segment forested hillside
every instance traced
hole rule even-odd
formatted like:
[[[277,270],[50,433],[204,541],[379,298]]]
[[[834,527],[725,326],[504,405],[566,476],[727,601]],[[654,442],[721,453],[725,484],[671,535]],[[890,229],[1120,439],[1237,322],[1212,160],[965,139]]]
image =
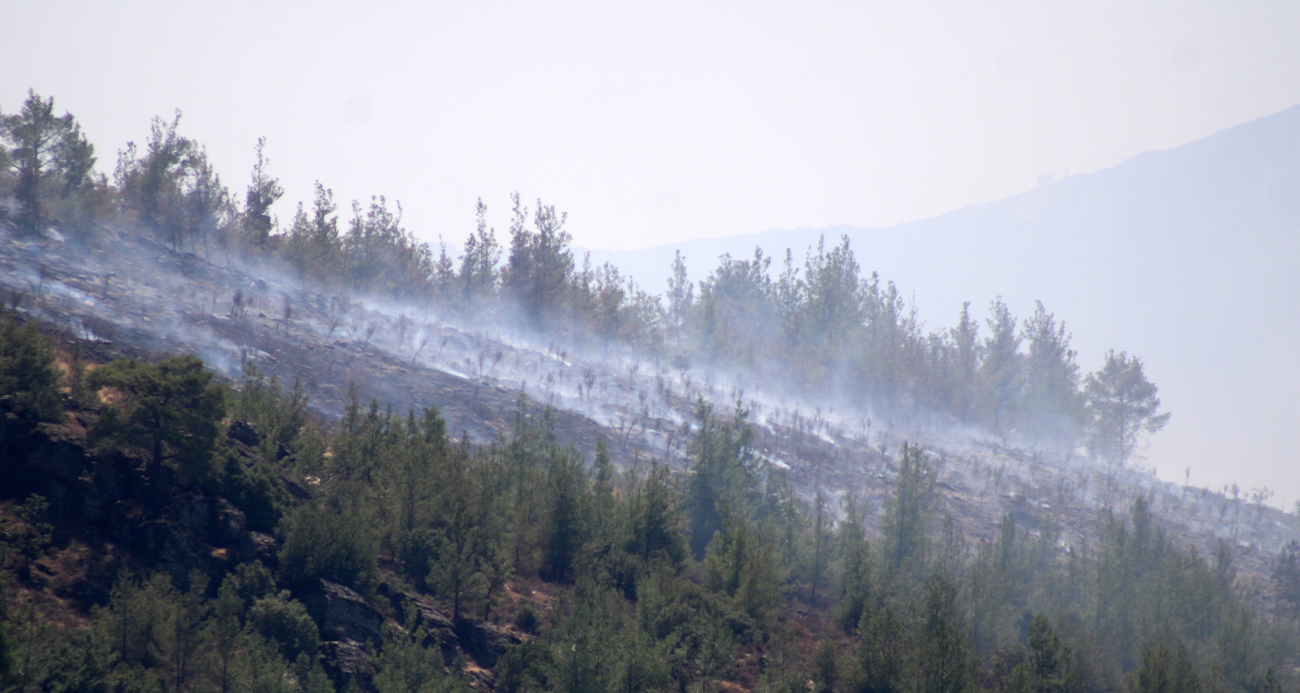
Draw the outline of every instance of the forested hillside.
[[[112,182],[93,173],[95,153],[71,114],[56,118],[53,101],[32,94],[19,113],[5,117],[8,172],[0,184],[0,197],[13,200],[3,209],[18,234],[58,233],[89,242],[108,229],[133,228],[174,250],[221,262],[278,262],[321,289],[380,297],[439,310],[479,324],[522,326],[559,342],[619,344],[684,372],[697,364],[763,385],[770,392],[873,412],[882,420],[923,427],[972,426],[1036,446],[1070,451],[1084,441],[1092,454],[1121,465],[1132,456],[1145,432],[1159,431],[1167,418],[1137,356],[1111,351],[1096,374],[1080,374],[1067,326],[1040,303],[1029,318],[1016,318],[999,299],[990,303],[984,320],[968,304],[953,307],[956,325],[928,332],[898,286],[862,271],[846,238],[828,244],[823,238],[799,267],[789,251],[776,269],[760,250],[750,258],[720,257],[716,268],[698,286],[687,278],[684,257],[676,257],[665,293],[650,294],[607,263],[597,268],[573,255],[563,213],[540,201],[532,207],[513,195],[510,226],[501,239],[485,221],[486,205],[478,201],[477,222],[459,259],[421,242],[401,224],[401,206],[382,197],[351,203],[350,218],[342,219],[332,192],[319,182],[311,203],[300,203],[287,228],[279,228],[269,210],[284,195],[257,143],[258,161],[243,194],[232,194],[213,171],[203,147],[179,133],[180,117],[154,120],[146,145],[119,152]]]
[[[648,294],[617,271],[573,257],[562,212],[512,199],[512,223],[499,242],[482,203],[461,257],[419,242],[401,223],[401,206],[378,197],[344,214],[325,185],[281,227],[270,210],[284,194],[263,153],[244,192],[234,195],[216,176],[201,145],[180,134],[180,117],[155,121],[145,145],[120,152],[112,181],[94,171],[95,151],[72,117],[34,93],[18,111],[0,113],[0,219],[7,304],[0,319],[0,681],[10,690],[733,691],[1282,691],[1300,686],[1300,542],[1269,553],[1241,535],[1286,536],[1292,517],[1201,491],[1125,484],[1132,460],[1168,419],[1138,357],[1112,351],[1096,373],[1080,374],[1065,326],[1043,306],[1022,321],[996,300],[983,321],[962,305],[955,327],[927,332],[894,285],[862,272],[847,242],[819,244],[803,265],[724,256],[704,282],[688,282],[680,256],[664,295]],[[978,454],[962,459],[901,437],[956,431],[1027,464],[1023,481]],[[392,407],[406,384],[432,382],[419,369],[438,369],[450,383],[439,406]],[[224,359],[238,349],[237,371],[175,351],[199,343]],[[564,409],[579,406],[598,419],[616,397],[630,403],[616,427]],[[472,339],[445,326],[452,323],[526,336]],[[147,242],[164,246],[148,266],[126,264]],[[579,352],[608,355],[611,365],[573,367]],[[508,420],[508,427],[448,425],[457,422]],[[1214,538],[1232,509],[1230,541]]]
[[[824,690],[1276,690],[1292,681],[1300,590],[1300,552],[1293,542],[1277,560],[1270,598],[1239,590],[1228,544],[1207,556],[1172,545],[1141,496],[1121,512],[1104,512],[1097,545],[1061,549],[1049,524],[1029,533],[1008,514],[992,540],[966,543],[960,526],[936,516],[932,460],[919,446],[904,447],[881,534],[868,534],[856,496],[799,500],[780,469],[757,458],[743,412],[721,419],[702,403],[691,426],[690,471],[677,476],[653,461],[617,470],[602,445],[591,461],[557,440],[548,415],[520,411],[513,434],[485,447],[453,439],[436,409],[403,414],[353,400],[333,426],[309,414],[305,398],[250,369],[236,390],[221,384],[193,356],[148,363],[128,359],[97,365],[67,360],[61,377],[51,343],[11,313],[4,321],[5,449],[3,672],[14,690],[329,690],[353,685],[383,691],[450,690],[472,685],[500,690]]]

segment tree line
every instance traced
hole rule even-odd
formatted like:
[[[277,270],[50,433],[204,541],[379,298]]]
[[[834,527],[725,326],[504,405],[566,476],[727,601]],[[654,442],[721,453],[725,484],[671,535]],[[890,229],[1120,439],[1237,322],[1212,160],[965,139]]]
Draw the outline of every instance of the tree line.
[[[1300,606],[1300,550],[1293,544],[1276,558],[1271,595],[1263,599],[1236,579],[1232,547],[1221,543],[1211,556],[1175,545],[1140,495],[1126,508],[1101,511],[1093,543],[1061,546],[1059,526],[1047,510],[1027,526],[1007,514],[988,538],[972,538],[944,512],[932,458],[916,444],[898,449],[886,506],[873,524],[859,495],[794,494],[784,472],[756,454],[745,410],[721,412],[700,400],[690,425],[689,467],[677,474],[651,459],[616,468],[602,443],[591,460],[557,437],[550,414],[521,400],[513,431],[482,447],[452,437],[437,409],[400,413],[353,396],[334,425],[311,416],[300,384],[287,387],[249,367],[236,388],[222,384],[192,355],[150,363],[127,360],[60,374],[51,344],[13,313],[0,321],[0,401],[7,440],[63,418],[68,406],[87,422],[89,446],[135,456],[144,479],[175,478],[174,494],[200,488],[245,512],[251,528],[276,536],[276,555],[213,571],[124,571],[81,622],[51,622],[34,602],[15,599],[34,560],[67,547],[45,497],[6,498],[2,627],[0,631],[0,677],[7,690],[80,691],[328,691],[360,684],[330,679],[323,666],[327,635],[302,601],[326,579],[378,602],[384,584],[424,593],[456,623],[495,622],[521,635],[492,667],[496,691],[763,691],[839,693],[1008,691],[1267,692],[1294,689]],[[375,666],[369,685],[380,692],[468,690],[464,654],[432,644],[416,614],[391,611],[383,632],[364,645]],[[234,422],[258,431],[258,455],[247,465],[231,452]],[[304,499],[287,493],[286,478],[310,490]]]
[[[230,262],[236,259],[284,261],[301,278],[335,290],[370,293],[435,306],[476,320],[507,319],[579,342],[627,345],[684,371],[694,364],[724,367],[790,393],[839,400],[911,426],[973,425],[1003,437],[1072,451],[1082,443],[1096,457],[1121,464],[1142,450],[1146,436],[1161,429],[1169,419],[1139,357],[1111,350],[1098,372],[1082,375],[1064,323],[1038,302],[1032,317],[1018,320],[999,298],[991,302],[983,322],[964,303],[953,327],[928,331],[895,284],[863,272],[845,237],[833,245],[821,239],[798,267],[789,249],[774,278],[771,258],[758,249],[750,259],[724,255],[704,281],[692,282],[679,252],[664,294],[649,293],[608,263],[598,267],[574,256],[564,214],[540,202],[531,207],[514,194],[505,246],[487,224],[483,200],[476,203],[477,224],[454,259],[444,243],[434,248],[403,227],[401,205],[379,197],[351,204],[351,218],[343,222],[333,191],[318,182],[310,204],[299,203],[287,227],[281,227],[270,210],[285,195],[258,140],[256,165],[242,195],[233,194],[217,175],[202,145],[179,133],[180,113],[170,120],[155,119],[144,147],[129,144],[118,156],[112,180],[95,171],[96,154],[73,115],[55,116],[54,101],[32,93],[16,114],[0,115],[0,222],[33,236],[51,229],[88,241],[108,227],[133,229],[174,249]]]

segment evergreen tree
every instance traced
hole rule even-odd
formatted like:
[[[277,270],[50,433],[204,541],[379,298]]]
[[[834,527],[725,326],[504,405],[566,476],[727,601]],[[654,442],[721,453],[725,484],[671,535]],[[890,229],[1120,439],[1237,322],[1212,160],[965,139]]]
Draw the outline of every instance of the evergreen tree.
[[[0,117],[0,149],[7,149],[6,155],[0,159],[2,165],[7,159],[16,170],[17,178],[14,194],[17,205],[16,220],[20,229],[29,234],[38,234],[52,222],[50,200],[65,199],[90,181],[95,161],[94,148],[81,132],[79,124],[71,114],[55,116],[54,97],[42,98],[30,89],[19,113]],[[0,174],[5,172],[0,164]]]
[[[574,263],[570,248],[571,236],[563,227],[568,215],[556,212],[555,206],[547,206],[538,201],[534,216],[534,231],[527,229],[527,207],[521,203],[518,193],[514,193],[511,198],[514,205],[511,229],[511,245],[502,283],[518,303],[523,315],[537,327],[542,326],[544,319],[559,309],[573,274]]]
[[[1142,648],[1141,665],[1129,678],[1129,688],[1132,693],[1199,693],[1202,689],[1202,682],[1198,672],[1198,668],[1187,650],[1181,643],[1173,646],[1165,642],[1153,645],[1147,645]]]
[[[16,312],[4,311],[0,316],[0,406],[14,416],[16,421],[25,426],[42,420],[51,421],[58,420],[63,412],[57,389],[60,377],[55,361],[55,353],[49,341],[39,333],[33,321],[19,322]]]
[[[461,266],[458,279],[461,286],[461,294],[465,304],[472,305],[477,301],[495,296],[498,278],[496,269],[501,253],[495,234],[495,230],[488,227],[486,220],[487,207],[480,198],[476,205],[476,230],[467,239],[461,261]]]
[[[1088,376],[1085,388],[1086,407],[1089,415],[1088,446],[1091,453],[1118,465],[1123,465],[1142,448],[1144,436],[1160,430],[1168,423],[1170,413],[1158,413],[1161,404],[1157,387],[1146,378],[1142,361],[1123,352],[1117,354],[1112,350],[1106,354],[1105,364],[1101,370]]]
[[[858,642],[857,662],[858,668],[855,682],[850,689],[856,693],[896,693],[903,690],[905,668],[908,652],[904,626],[889,607],[884,607],[875,612],[863,612],[861,623],[856,627],[861,636]]]
[[[982,349],[981,376],[982,408],[986,422],[994,432],[1005,435],[1015,426],[1017,412],[1016,408],[1023,383],[1021,356],[1018,351],[1021,339],[1016,335],[1016,321],[1000,297],[990,304],[990,317],[986,320],[991,334],[985,339]]]
[[[259,137],[256,146],[256,161],[252,174],[252,178],[246,192],[243,217],[245,230],[246,245],[252,251],[263,252],[267,249],[275,223],[270,212],[271,207],[284,195],[284,190],[277,179],[270,176],[267,171],[269,161],[265,155],[265,137]]]
[[[1075,352],[1069,348],[1070,335],[1066,333],[1064,323],[1057,324],[1053,315],[1047,312],[1039,300],[1034,315],[1023,324],[1021,339],[1029,346],[1024,361],[1024,380],[1023,405],[1027,412],[1021,427],[1025,433],[1058,442],[1068,449],[1073,449],[1081,428],[1083,414]]]
[[[314,189],[313,206],[309,215],[300,202],[287,236],[282,243],[281,250],[286,258],[298,271],[300,278],[310,275],[319,281],[332,282],[339,280],[338,274],[342,266],[342,249],[338,226],[337,209],[332,190],[326,188],[317,180]]]
[[[209,472],[213,446],[217,437],[217,423],[225,414],[225,395],[223,389],[211,383],[213,375],[198,358],[188,355],[164,360],[155,365],[132,360],[114,361],[94,371],[88,379],[93,389],[110,388],[121,397],[105,411],[91,431],[92,438],[105,443],[137,445],[147,450],[154,467],[170,461],[181,471],[183,479],[193,482],[201,479]]]
[[[950,352],[951,364],[950,374],[953,379],[952,412],[963,423],[970,423],[974,415],[978,394],[979,345],[978,340],[978,322],[972,319],[969,313],[970,302],[964,302],[957,326],[949,330],[949,337],[952,348]]]
[[[694,302],[694,283],[689,280],[686,267],[685,260],[679,249],[675,255],[668,284],[667,299],[668,322],[669,334],[674,344],[680,343],[689,326],[690,315]]]
[[[930,691],[936,693],[960,693],[972,687],[977,664],[972,658],[965,643],[963,625],[954,587],[941,577],[933,576],[925,584],[921,616],[913,657],[912,672],[917,690]]]
[[[1275,560],[1272,573],[1277,602],[1294,617],[1300,617],[1300,541],[1293,539],[1284,546]]]
[[[931,493],[936,480],[934,471],[925,459],[924,454],[918,445],[905,443],[901,450],[894,494],[887,503],[883,529],[884,552],[888,565],[896,579],[904,574],[915,574],[924,563],[929,541],[930,527],[933,520],[933,501]]]

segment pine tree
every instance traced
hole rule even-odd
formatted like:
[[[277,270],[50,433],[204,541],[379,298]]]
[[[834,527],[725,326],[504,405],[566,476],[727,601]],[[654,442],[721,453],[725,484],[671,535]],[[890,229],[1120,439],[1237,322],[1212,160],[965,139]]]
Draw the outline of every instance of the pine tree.
[[[1089,421],[1087,442],[1091,453],[1116,465],[1123,465],[1142,448],[1145,436],[1160,431],[1170,419],[1170,413],[1158,413],[1161,404],[1157,387],[1146,378],[1142,361],[1123,352],[1117,354],[1112,350],[1106,354],[1105,364],[1101,370],[1088,376],[1084,391]]]
[[[1021,339],[1028,344],[1028,352],[1024,359],[1024,388],[1022,396],[1022,406],[1025,411],[1021,427],[1024,432],[1062,445],[1072,450],[1081,432],[1083,415],[1076,353],[1069,348],[1070,336],[1065,330],[1065,323],[1056,323],[1054,316],[1046,311],[1041,301],[1037,301],[1034,315],[1023,324]]]
[[[188,355],[167,359],[155,365],[132,360],[114,361],[94,371],[88,379],[93,389],[110,388],[121,394],[121,399],[110,407],[92,428],[91,435],[96,440],[112,444],[121,443],[140,446],[147,450],[154,467],[169,461],[177,466],[186,484],[203,479],[210,467],[212,450],[217,438],[217,422],[225,415],[225,390],[211,383],[213,376],[198,358]]]
[[[689,280],[686,267],[685,260],[680,250],[676,250],[671,270],[671,275],[668,281],[667,300],[668,321],[669,335],[674,344],[681,342],[689,326],[690,315],[694,302],[694,284]]]
[[[1016,334],[1016,321],[1000,297],[990,303],[990,317],[986,320],[991,333],[983,343],[981,369],[981,398],[985,421],[994,432],[1005,435],[1015,427],[1017,413],[1016,409],[1023,383],[1023,375],[1019,350],[1020,339]]]
[[[260,136],[256,145],[256,161],[252,174],[252,178],[246,191],[243,217],[245,230],[245,243],[248,248],[256,252],[264,252],[268,248],[275,223],[270,211],[272,206],[284,195],[284,190],[278,180],[268,174],[269,159],[265,155],[266,138]]]
[[[16,312],[3,311],[0,316],[0,405],[21,424],[25,426],[44,420],[49,421],[59,420],[63,408],[57,391],[60,375],[55,363],[55,355],[51,343],[38,331],[33,321],[19,322]],[[0,423],[0,430],[9,426]]]
[[[54,97],[42,98],[30,89],[20,112],[13,115],[0,116],[0,150],[7,149],[7,153],[0,161],[0,174],[4,173],[4,159],[9,159],[17,170],[17,179],[14,194],[17,204],[16,220],[20,229],[29,234],[41,233],[52,221],[49,200],[65,198],[85,185],[90,179],[95,161],[94,148],[81,132],[79,124],[71,114],[54,116]]]
[[[894,576],[918,570],[925,561],[931,524],[933,520],[933,500],[930,495],[936,480],[934,471],[927,462],[919,445],[910,445],[905,443],[901,450],[894,494],[887,502],[883,531],[885,557]]]

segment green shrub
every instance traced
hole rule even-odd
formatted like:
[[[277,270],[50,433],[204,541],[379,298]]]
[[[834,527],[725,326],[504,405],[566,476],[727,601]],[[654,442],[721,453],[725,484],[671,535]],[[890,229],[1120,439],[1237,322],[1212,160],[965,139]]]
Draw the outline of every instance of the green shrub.
[[[217,422],[223,418],[225,410],[225,389],[211,382],[213,375],[196,356],[188,355],[166,359],[155,365],[132,360],[114,361],[93,372],[87,380],[93,389],[111,388],[121,396],[91,428],[91,439],[98,444],[138,446],[149,454],[154,465],[170,462],[176,466],[184,484],[202,481],[211,470],[213,449],[218,435]]]
[[[281,653],[286,660],[293,661],[301,654],[315,655],[319,640],[319,634],[316,625],[309,616],[304,606],[298,601],[290,599],[286,591],[277,595],[261,598],[255,601],[247,616],[247,622],[250,627],[267,639],[278,643]]]
[[[32,322],[20,323],[13,311],[0,318],[0,397],[9,397],[9,409],[24,422],[58,421],[63,409],[56,389],[61,376],[55,364],[55,354],[49,340],[39,333]]]
[[[223,456],[223,460],[214,478],[215,492],[224,497],[246,514],[249,530],[272,533],[290,502],[289,494],[274,471],[267,464],[246,464],[236,452],[227,450]]]
[[[375,568],[378,546],[365,521],[351,513],[344,513],[325,505],[308,505],[299,509],[287,519],[284,545],[281,551],[280,560],[285,579],[292,584],[303,584],[318,578],[358,587],[366,585],[370,580]]]

